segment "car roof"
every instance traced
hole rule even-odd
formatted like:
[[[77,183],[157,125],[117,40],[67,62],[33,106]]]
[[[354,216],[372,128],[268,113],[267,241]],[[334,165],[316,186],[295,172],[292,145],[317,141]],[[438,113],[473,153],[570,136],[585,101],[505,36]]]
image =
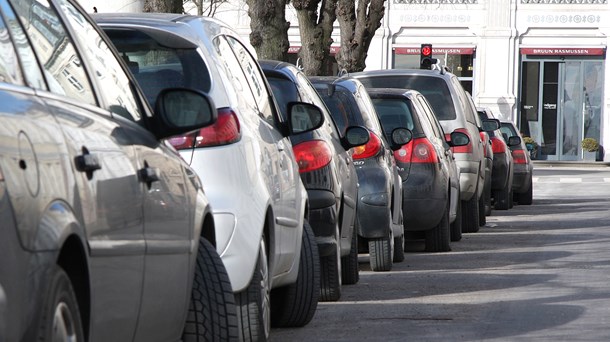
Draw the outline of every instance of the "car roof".
[[[353,73],[348,74],[352,77],[367,76],[367,77],[384,76],[416,75],[420,76],[439,77],[443,78],[453,76],[453,74],[447,71],[434,69],[435,70],[421,69],[385,69],[383,70],[373,70],[361,72]]]

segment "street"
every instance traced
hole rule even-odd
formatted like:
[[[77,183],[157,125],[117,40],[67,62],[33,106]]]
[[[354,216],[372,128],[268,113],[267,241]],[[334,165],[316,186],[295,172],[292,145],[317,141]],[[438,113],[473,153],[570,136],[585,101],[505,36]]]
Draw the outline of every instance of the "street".
[[[451,253],[423,253],[423,242],[409,242],[405,262],[395,264],[391,272],[371,272],[362,255],[360,266],[360,283],[344,287],[340,302],[320,303],[312,322],[303,328],[272,330],[270,341],[610,341],[610,195],[610,168],[546,167],[537,165],[534,176],[534,203],[530,206],[517,205],[509,211],[494,210],[478,233],[464,234],[462,241],[453,243]]]

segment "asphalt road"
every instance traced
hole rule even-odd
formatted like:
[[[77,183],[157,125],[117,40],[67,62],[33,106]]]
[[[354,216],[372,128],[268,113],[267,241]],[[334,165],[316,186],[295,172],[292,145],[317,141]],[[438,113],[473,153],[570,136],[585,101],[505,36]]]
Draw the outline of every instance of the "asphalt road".
[[[465,234],[462,241],[452,244],[452,251],[444,253],[424,253],[422,241],[409,243],[405,261],[394,265],[392,272],[372,273],[362,257],[360,283],[343,287],[342,300],[332,303],[320,303],[313,321],[303,328],[271,330],[271,341],[597,341],[610,341],[610,173],[609,168],[537,168],[535,173],[534,204],[530,206],[516,206],[508,211],[494,211],[480,232]]]

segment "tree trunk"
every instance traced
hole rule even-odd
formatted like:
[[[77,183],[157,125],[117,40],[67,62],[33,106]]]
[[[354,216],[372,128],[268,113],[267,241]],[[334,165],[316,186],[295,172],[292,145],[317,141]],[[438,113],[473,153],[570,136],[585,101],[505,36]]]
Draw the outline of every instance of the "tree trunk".
[[[182,0],[145,0],[143,7],[143,12],[166,13],[183,13],[183,4]]]
[[[355,4],[354,0],[338,0],[337,9],[337,13],[341,34],[341,48],[336,57],[339,69],[340,71],[344,69],[349,72],[356,72],[364,70],[366,66],[365,62],[369,47],[376,30],[381,26],[381,21],[384,15],[384,0],[368,0],[358,1],[358,8],[356,13]]]
[[[321,11],[319,17],[317,10],[319,1],[297,0],[293,0],[292,3],[297,12],[297,16],[299,23],[300,34],[302,45],[299,54],[304,73],[309,76],[320,75],[327,75],[330,68],[331,61],[330,54],[330,47],[333,41],[331,37],[334,28],[333,24],[336,18],[336,0],[322,0]]]
[[[288,37],[288,30],[290,23],[286,21],[285,16],[286,0],[246,0],[248,7],[248,13],[251,21],[250,25],[251,29],[250,42],[255,49],[259,59],[270,59],[283,61],[287,61],[289,44]]]

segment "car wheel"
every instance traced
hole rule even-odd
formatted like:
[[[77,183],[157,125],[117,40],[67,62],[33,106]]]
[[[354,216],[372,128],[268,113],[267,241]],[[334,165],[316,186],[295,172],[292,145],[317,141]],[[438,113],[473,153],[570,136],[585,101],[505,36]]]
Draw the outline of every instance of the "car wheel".
[[[531,205],[533,201],[533,183],[534,182],[530,181],[530,184],[526,192],[518,194],[518,204],[529,205]]]
[[[475,193],[470,200],[461,202],[462,208],[462,232],[465,233],[475,232],[479,231],[479,198],[475,191]]]
[[[399,237],[395,237],[394,240],[394,245],[393,262],[396,263],[402,262],[405,260],[404,247],[405,239],[404,234],[400,234],[402,235]]]
[[[393,251],[394,247],[393,230],[390,226],[388,229],[388,236],[381,238],[369,239],[368,243],[369,251],[369,259],[371,270],[376,272],[381,271],[390,271],[392,268],[394,252]]]
[[[303,226],[303,239],[300,257],[298,276],[295,283],[272,290],[271,297],[271,324],[275,327],[300,327],[305,325],[310,322],[314,315],[317,307],[320,290],[320,260],[314,235],[311,227],[305,219]]]
[[[39,341],[68,341],[83,342],[85,341],[79,309],[75,293],[69,278],[65,271],[57,265],[54,265],[51,272],[41,319],[41,324],[38,330]]]
[[[224,265],[214,246],[204,238],[200,238],[197,258],[189,308],[182,338],[183,342],[198,341],[239,341],[238,320],[235,305],[235,300],[230,281]]]
[[[478,211],[479,215],[478,222],[479,226],[484,226],[486,223],[486,209],[487,205],[486,196],[484,192],[479,200],[479,209]]]
[[[342,271],[342,284],[348,285],[355,284],[359,281],[359,275],[358,252],[358,236],[356,227],[354,227],[352,235],[352,239],[351,243],[350,252],[348,256],[342,257],[341,261],[342,265],[341,269]]]
[[[454,222],[450,224],[450,239],[452,242],[459,241],[462,239],[462,209],[461,200],[460,202],[457,206],[456,211],[456,216]]]
[[[267,255],[264,241],[262,239],[257,262],[257,267],[254,272],[249,286],[244,290],[235,295],[240,328],[244,342],[253,341],[265,341],[268,339],[270,330],[270,284]]]
[[[320,292],[320,301],[338,301],[341,295],[342,274],[341,251],[340,241],[341,237],[338,224],[336,224],[336,230],[335,235],[337,243],[334,255],[325,256],[320,258],[321,281]]]
[[[440,221],[437,226],[425,232],[425,247],[426,251],[431,252],[445,252],[451,250],[450,245],[450,235],[449,212],[449,205],[447,205],[445,210]]]
[[[510,203],[512,199],[512,196],[511,185],[507,183],[503,190],[497,190],[494,196],[495,198],[495,203],[494,208],[497,210],[506,210],[510,209]]]

